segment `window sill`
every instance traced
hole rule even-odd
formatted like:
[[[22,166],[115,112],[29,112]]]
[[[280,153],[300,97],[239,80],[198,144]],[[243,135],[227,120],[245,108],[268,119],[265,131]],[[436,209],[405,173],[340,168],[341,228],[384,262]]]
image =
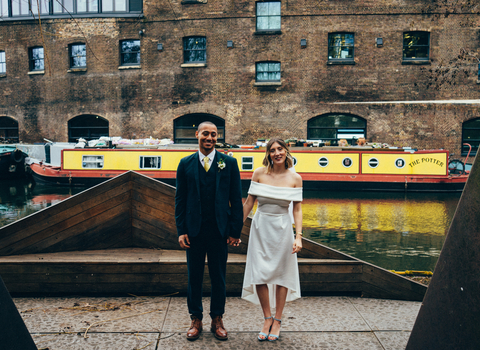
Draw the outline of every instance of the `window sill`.
[[[356,64],[354,60],[328,60],[327,63],[327,65],[354,65]]]
[[[402,60],[402,65],[431,65],[431,64],[430,60]]]
[[[3,74],[0,74],[0,78],[6,78],[7,75],[5,73],[1,73]]]
[[[282,34],[282,31],[280,30],[258,30],[254,32],[254,35],[275,35]]]
[[[43,75],[45,74],[45,70],[39,70],[37,71],[32,71],[28,72],[28,75]]]
[[[83,72],[86,72],[87,70],[87,68],[72,68],[68,70],[67,69],[67,73]]]
[[[205,67],[208,65],[205,63],[185,63],[180,65],[182,66],[180,67],[185,68],[198,68]]]
[[[207,2],[207,0],[182,0],[181,3],[182,4],[206,4]]]
[[[280,86],[283,84],[280,82],[255,82],[254,85],[255,86],[265,87],[272,86]]]
[[[125,66],[119,66],[118,69],[120,70],[137,69],[141,69],[141,65],[127,65]]]

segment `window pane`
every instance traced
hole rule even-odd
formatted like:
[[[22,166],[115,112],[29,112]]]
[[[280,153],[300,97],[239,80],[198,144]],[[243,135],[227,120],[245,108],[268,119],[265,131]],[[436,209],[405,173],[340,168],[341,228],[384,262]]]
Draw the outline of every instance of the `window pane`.
[[[115,5],[115,11],[119,12],[126,11],[127,11],[127,4],[126,0],[116,0]]]
[[[64,0],[64,11],[68,11],[69,13],[73,13],[74,9],[74,0]]]
[[[257,2],[257,16],[264,16],[268,15],[268,7],[269,3],[261,2]]]
[[[268,14],[271,15],[276,15],[280,16],[281,12],[281,3],[279,2],[271,2],[266,4],[268,4]]]
[[[98,11],[98,0],[88,0],[88,12],[92,12],[97,13]]]
[[[274,30],[279,30],[281,27],[281,17],[279,16],[272,16],[274,17],[269,17],[269,28],[267,29]]]
[[[333,139],[336,137],[336,133],[334,129],[310,129],[310,139]]]
[[[4,74],[6,72],[5,53],[4,51],[0,51],[0,74]]]
[[[44,57],[44,53],[43,48],[35,48],[33,49],[32,50],[32,58],[36,60],[39,59],[43,59]]]
[[[257,17],[257,29],[261,30],[265,30],[268,29],[269,25],[268,17]]]
[[[7,17],[8,15],[8,0],[1,0],[0,3],[0,16],[3,17]]]
[[[105,12],[112,12],[113,10],[113,0],[103,0],[102,3],[102,11]]]
[[[465,122],[463,128],[465,129],[476,128],[480,129],[480,118],[477,119]]]
[[[77,0],[77,12],[86,12],[87,10],[87,0]]]

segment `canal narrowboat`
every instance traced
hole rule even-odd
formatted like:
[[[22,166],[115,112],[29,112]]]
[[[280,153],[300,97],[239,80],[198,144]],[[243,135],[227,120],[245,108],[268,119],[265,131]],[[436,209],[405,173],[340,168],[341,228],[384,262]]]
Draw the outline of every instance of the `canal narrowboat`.
[[[16,147],[9,145],[0,145],[0,179],[12,179],[21,178],[25,176],[25,159],[28,155]]]
[[[302,176],[305,189],[321,190],[420,191],[462,191],[468,177],[468,173],[453,174],[449,172],[449,154],[447,150],[420,150],[396,148],[346,147],[295,147],[291,149],[296,172]],[[36,184],[45,184],[79,186],[91,186],[130,170],[175,185],[176,170],[180,159],[196,151],[197,146],[175,145],[167,146],[140,146],[140,148],[130,146],[111,148],[99,148],[61,149],[60,161],[56,164],[41,162],[30,164]],[[248,188],[254,169],[262,166],[265,150],[259,149],[229,148],[217,148],[217,150],[233,157],[238,161],[243,187]]]

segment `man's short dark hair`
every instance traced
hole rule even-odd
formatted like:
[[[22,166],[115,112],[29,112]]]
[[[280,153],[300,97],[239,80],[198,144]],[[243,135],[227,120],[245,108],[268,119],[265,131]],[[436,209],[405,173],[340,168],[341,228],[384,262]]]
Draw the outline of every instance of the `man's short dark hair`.
[[[196,130],[200,131],[203,126],[206,125],[211,125],[217,127],[215,124],[209,121],[205,121],[203,122],[198,125],[198,129]]]

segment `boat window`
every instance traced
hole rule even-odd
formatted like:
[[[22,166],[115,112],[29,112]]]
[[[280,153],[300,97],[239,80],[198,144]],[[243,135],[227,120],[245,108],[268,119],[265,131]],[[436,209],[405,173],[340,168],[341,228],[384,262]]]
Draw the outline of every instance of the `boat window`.
[[[363,118],[349,114],[328,114],[315,117],[307,121],[307,138],[310,140],[319,140],[320,143],[324,143],[328,145],[337,145],[340,139],[346,139],[350,145],[356,144],[355,140],[362,138],[366,138],[366,122]]]
[[[395,162],[395,166],[400,169],[404,168],[404,167],[406,163],[404,159],[401,158],[397,158]]]
[[[140,169],[160,169],[161,167],[161,156],[140,156],[140,166],[139,164]]]
[[[296,166],[297,164],[297,158],[293,156],[292,155],[293,166]]]
[[[352,166],[353,162],[351,158],[347,157],[343,159],[342,163],[344,167],[348,168]]]
[[[327,167],[329,163],[328,158],[324,157],[321,157],[318,161],[319,166],[322,167]]]
[[[253,157],[242,157],[242,159],[241,166],[242,170],[253,170],[253,163],[254,165]]]
[[[372,168],[376,168],[377,167],[379,163],[378,159],[374,158],[370,158],[368,161],[368,165]]]
[[[99,169],[103,168],[104,160],[103,162],[104,158],[103,156],[98,156],[84,155],[82,158],[82,167],[85,168],[90,168]]]

